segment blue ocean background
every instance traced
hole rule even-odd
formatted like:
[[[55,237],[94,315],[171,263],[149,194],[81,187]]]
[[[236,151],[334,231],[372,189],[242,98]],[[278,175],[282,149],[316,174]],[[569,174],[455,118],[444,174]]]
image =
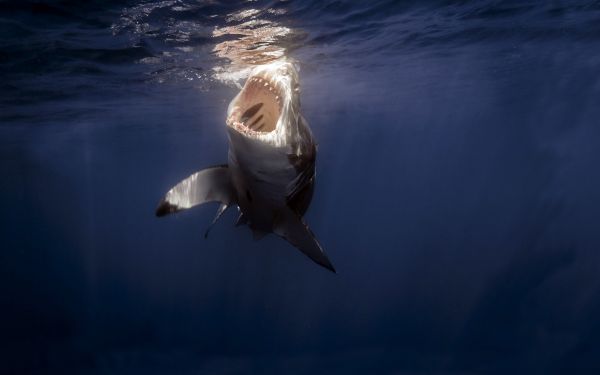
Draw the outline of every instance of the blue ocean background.
[[[599,374],[600,367],[600,1],[318,1],[220,1],[198,0],[104,1],[0,1],[0,374]],[[202,237],[217,207],[209,205],[160,220],[153,215],[158,201],[171,186],[194,171],[227,161],[225,112],[251,66],[284,57],[296,60],[300,70],[302,110],[318,142],[316,189],[306,219],[339,272],[330,274],[273,234],[255,242],[248,228],[232,226],[237,214],[228,211],[206,240]]]

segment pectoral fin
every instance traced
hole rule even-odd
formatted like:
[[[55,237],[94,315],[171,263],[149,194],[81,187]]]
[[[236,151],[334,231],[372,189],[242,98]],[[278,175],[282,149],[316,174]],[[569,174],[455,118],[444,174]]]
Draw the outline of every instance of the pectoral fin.
[[[323,250],[308,227],[300,217],[290,209],[288,209],[281,213],[274,226],[274,233],[284,238],[315,262],[335,273],[336,271]]]
[[[179,183],[169,190],[156,209],[156,216],[163,216],[209,202],[219,202],[226,207],[236,202],[236,195],[231,183],[230,174],[227,165],[221,165],[202,170],[193,174]]]

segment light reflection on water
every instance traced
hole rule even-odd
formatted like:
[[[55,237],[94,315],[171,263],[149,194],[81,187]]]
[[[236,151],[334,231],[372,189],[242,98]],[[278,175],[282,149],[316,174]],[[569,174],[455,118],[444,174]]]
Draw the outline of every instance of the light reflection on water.
[[[261,12],[252,8],[230,15],[227,19],[228,23],[244,21],[236,25],[230,25],[215,28],[212,34],[214,38],[230,36],[237,36],[237,38],[226,40],[215,45],[213,52],[219,57],[227,59],[227,63],[213,67],[215,79],[225,82],[236,82],[246,77],[253,67],[273,62],[285,56],[285,48],[277,44],[280,39],[292,33],[291,29],[273,22],[256,18],[256,14]]]
[[[286,38],[301,33],[271,19],[287,14],[283,8],[244,9],[222,14],[209,14],[188,19],[177,19],[178,14],[190,12],[195,15],[201,13],[201,5],[188,4],[184,6],[177,1],[163,1],[155,3],[145,4],[123,9],[118,22],[112,25],[113,35],[126,34],[139,44],[148,45],[148,40],[159,44],[159,50],[151,56],[140,58],[140,63],[158,67],[149,74],[151,80],[160,83],[179,81],[194,82],[198,88],[209,89],[212,80],[228,85],[239,86],[240,81],[247,77],[253,67],[273,62],[286,56]]]

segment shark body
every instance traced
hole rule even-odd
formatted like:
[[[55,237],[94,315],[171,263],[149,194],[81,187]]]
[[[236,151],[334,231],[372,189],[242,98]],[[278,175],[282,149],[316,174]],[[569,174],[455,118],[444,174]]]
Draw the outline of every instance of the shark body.
[[[315,262],[335,273],[334,267],[302,218],[312,199],[315,176],[316,147],[308,124],[300,113],[298,74],[292,62],[282,61],[255,68],[240,92],[229,105],[226,121],[229,141],[228,164],[207,168],[193,174],[170,189],[160,203],[156,211],[156,216],[163,216],[209,202],[221,202],[216,215],[206,234],[227,208],[237,206],[240,212],[236,225],[248,225],[258,240],[268,233],[273,233],[285,239]]]

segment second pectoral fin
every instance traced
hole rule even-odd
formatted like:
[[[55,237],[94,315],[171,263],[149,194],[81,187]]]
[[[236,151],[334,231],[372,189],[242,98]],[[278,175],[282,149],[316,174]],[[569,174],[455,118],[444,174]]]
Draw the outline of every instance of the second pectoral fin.
[[[304,222],[303,219],[290,209],[285,209],[279,216],[276,221],[273,230],[274,233],[282,237],[292,244],[312,260],[318,264],[326,268],[335,273],[335,269],[311,231]]]

